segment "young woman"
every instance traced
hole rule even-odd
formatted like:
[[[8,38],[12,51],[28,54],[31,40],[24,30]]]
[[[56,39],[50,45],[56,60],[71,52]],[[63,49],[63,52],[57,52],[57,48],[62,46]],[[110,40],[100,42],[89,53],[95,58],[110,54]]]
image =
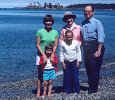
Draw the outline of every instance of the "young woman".
[[[56,51],[58,40],[58,32],[56,30],[52,29],[52,26],[54,22],[54,20],[52,16],[52,15],[47,14],[44,18],[43,20],[43,24],[44,22],[45,27],[39,30],[38,31],[36,35],[37,46],[38,52],[38,56],[36,58],[36,64],[38,67],[38,83],[37,96],[39,99],[40,95],[40,91],[42,79],[42,74],[43,74],[41,70],[42,69],[40,65],[39,64],[40,56],[43,56],[44,63],[47,62],[48,59],[46,55],[45,54],[45,50],[46,44],[47,46],[50,42],[53,46],[53,52],[51,56],[51,60],[53,59],[55,51]]]

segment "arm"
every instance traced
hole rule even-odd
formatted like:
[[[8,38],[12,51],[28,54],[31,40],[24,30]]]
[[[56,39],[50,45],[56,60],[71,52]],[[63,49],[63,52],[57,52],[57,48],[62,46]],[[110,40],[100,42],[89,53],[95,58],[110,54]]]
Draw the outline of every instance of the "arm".
[[[53,52],[51,56],[51,61],[53,61],[54,55],[55,54],[58,42],[58,38],[57,36],[54,43]]]
[[[57,48],[58,40],[58,36],[55,40],[53,51],[54,54]]]
[[[61,41],[64,40],[64,29],[62,29],[60,33],[59,44],[61,44]]]
[[[62,45],[64,44],[62,43],[61,42],[60,49],[60,61],[64,70],[66,69],[66,64],[64,62],[64,50]]]
[[[47,60],[47,58],[45,54],[42,50],[40,46],[40,37],[37,37],[36,40],[37,41],[36,45],[38,49],[39,53],[40,52],[44,59],[44,62],[48,61]]]
[[[83,33],[82,35],[83,31],[82,33],[83,29],[81,25],[80,29],[80,33],[81,39],[81,46],[83,46]]]
[[[81,49],[79,43],[78,43],[76,47],[77,59],[77,67],[79,67],[82,60]]]
[[[101,55],[101,51],[104,43],[105,34],[104,33],[104,29],[102,24],[99,20],[97,23],[97,27],[98,39],[98,49],[94,54],[95,57],[99,57]]]

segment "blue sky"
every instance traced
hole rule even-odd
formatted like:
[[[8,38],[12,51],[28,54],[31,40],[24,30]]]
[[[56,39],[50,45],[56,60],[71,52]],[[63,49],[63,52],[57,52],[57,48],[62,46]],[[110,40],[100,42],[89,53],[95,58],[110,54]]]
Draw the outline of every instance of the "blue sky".
[[[35,1],[36,3],[38,1],[42,4],[47,1],[48,2],[58,3],[58,2],[64,5],[75,4],[89,3],[115,3],[115,0],[0,0],[0,8],[6,8],[19,7],[23,7],[29,4],[30,3]]]

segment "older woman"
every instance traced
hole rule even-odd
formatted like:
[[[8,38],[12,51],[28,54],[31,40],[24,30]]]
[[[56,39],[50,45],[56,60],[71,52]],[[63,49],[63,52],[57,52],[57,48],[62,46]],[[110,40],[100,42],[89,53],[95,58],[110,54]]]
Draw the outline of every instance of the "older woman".
[[[65,37],[65,33],[67,30],[71,30],[73,33],[73,39],[78,41],[81,46],[81,40],[82,40],[80,32],[80,25],[75,24],[75,21],[76,15],[72,14],[72,12],[68,11],[64,13],[63,21],[66,23],[68,23],[62,28],[60,36],[60,42],[59,40],[60,44],[62,39],[63,41]]]
[[[61,43],[62,42],[60,41],[65,40],[65,35],[66,31],[70,30],[71,31],[73,32],[73,40],[75,40],[81,45],[82,38],[81,37],[80,30],[80,26],[76,24],[75,24],[74,20],[75,22],[76,15],[72,14],[72,12],[68,11],[64,13],[63,21],[66,23],[68,23],[62,28],[59,41],[60,45]],[[65,73],[65,68],[63,68],[64,74],[63,85],[64,91],[65,89],[66,82]],[[63,65],[63,64],[62,63],[62,65]]]
[[[38,67],[38,83],[37,96],[39,99],[40,95],[40,91],[42,79],[42,70],[40,69],[42,69],[40,65],[39,64],[40,56],[43,56],[44,63],[47,62],[47,58],[48,60],[47,55],[46,57],[44,50],[45,52],[45,48],[49,43],[52,44],[53,44],[53,52],[51,56],[51,60],[52,60],[57,47],[58,39],[58,32],[56,30],[52,29],[52,26],[54,22],[54,20],[52,16],[52,15],[47,14],[44,18],[43,20],[43,24],[44,22],[45,27],[39,30],[38,31],[36,35],[37,39],[36,37],[38,51],[38,55],[36,60],[36,64]]]

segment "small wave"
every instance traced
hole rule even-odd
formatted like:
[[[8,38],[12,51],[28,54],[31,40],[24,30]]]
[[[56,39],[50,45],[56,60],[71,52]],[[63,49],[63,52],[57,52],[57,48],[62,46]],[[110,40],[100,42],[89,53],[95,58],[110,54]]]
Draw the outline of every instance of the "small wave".
[[[63,74],[63,71],[60,71],[56,73],[56,76],[59,76]]]
[[[103,67],[107,67],[113,65],[115,65],[115,62],[111,62],[113,63],[108,63],[101,66]]]

